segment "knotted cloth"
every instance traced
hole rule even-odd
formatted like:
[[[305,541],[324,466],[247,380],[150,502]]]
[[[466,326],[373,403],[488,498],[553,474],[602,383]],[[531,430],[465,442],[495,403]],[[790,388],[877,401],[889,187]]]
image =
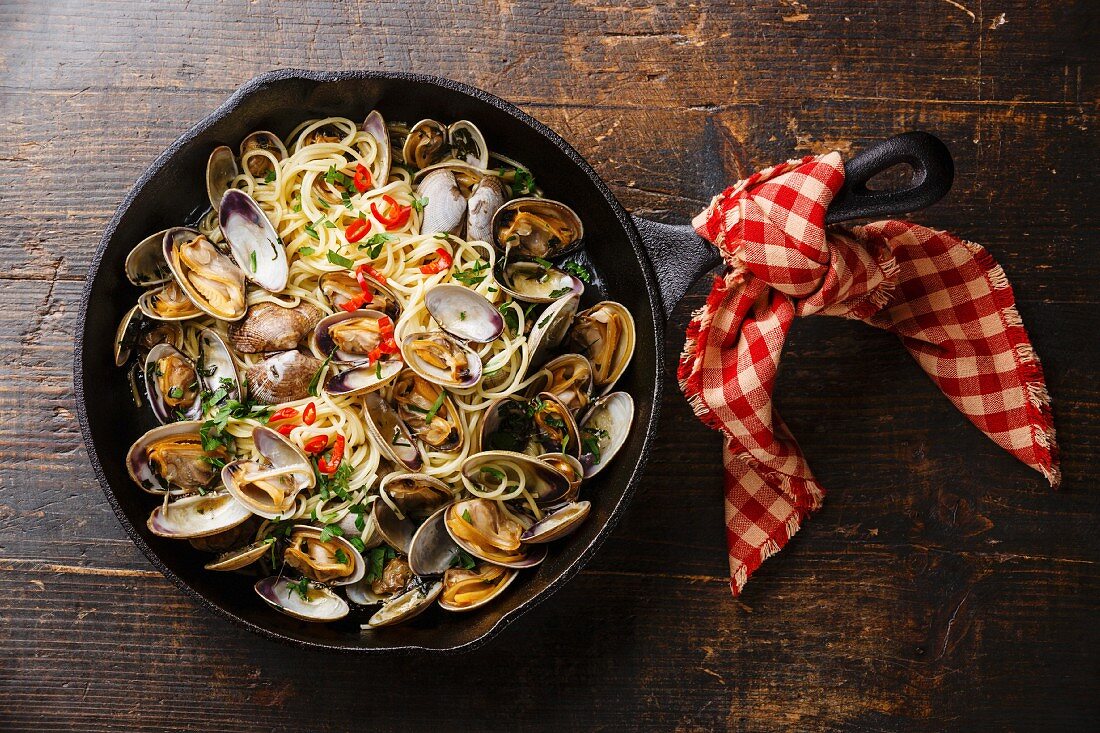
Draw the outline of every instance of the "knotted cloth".
[[[791,433],[772,406],[772,393],[786,335],[796,316],[828,315],[860,320],[895,334],[942,391],[980,430],[1056,486],[1060,480],[1049,399],[1040,364],[1026,334],[1004,271],[981,246],[907,221],[883,221],[856,227],[825,226],[825,212],[845,180],[841,155],[834,153],[788,162],[756,173],[723,192],[692,222],[698,234],[719,247],[728,267],[690,323],[678,371],[681,387],[699,418],[724,434],[725,514],[733,594],[739,594],[749,576],[797,532],[805,516],[819,508],[825,495]]]

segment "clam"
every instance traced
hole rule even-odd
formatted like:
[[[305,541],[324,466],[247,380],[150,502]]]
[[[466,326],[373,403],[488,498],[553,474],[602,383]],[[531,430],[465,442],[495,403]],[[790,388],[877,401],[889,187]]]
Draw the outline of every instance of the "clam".
[[[360,605],[375,605],[393,597],[407,589],[414,580],[407,558],[398,556],[391,557],[387,560],[378,577],[372,579],[365,577],[354,584],[346,586],[345,591],[350,600]]]
[[[594,386],[592,364],[587,358],[578,354],[563,354],[547,362],[539,371],[526,392],[529,397],[540,392],[546,392],[552,395],[575,414],[589,404]]]
[[[554,349],[562,343],[573,322],[573,318],[579,306],[580,296],[574,293],[561,298],[553,302],[536,317],[527,338],[530,366],[539,367]]]
[[[567,504],[547,515],[526,530],[521,536],[521,540],[526,543],[536,544],[552,542],[565,536],[576,530],[588,515],[592,506],[589,501],[581,501]]]
[[[407,428],[391,405],[376,392],[370,392],[362,398],[365,420],[369,436],[376,447],[387,459],[411,471],[418,471],[423,464],[423,460]]]
[[[479,343],[488,343],[498,338],[504,330],[504,321],[500,312],[485,298],[478,293],[462,285],[450,284],[439,284],[427,291],[424,298],[425,307],[443,331],[465,342]]]
[[[244,316],[246,311],[244,274],[231,260],[220,252],[206,237],[195,230],[180,227],[166,231],[163,243],[164,256],[182,290],[199,309],[216,318],[229,321],[237,320]]]
[[[424,234],[444,233],[457,235],[461,233],[467,210],[467,203],[460,190],[453,171],[443,168],[432,171],[421,180],[417,187],[417,195],[421,200],[426,199],[420,231]]]
[[[182,329],[176,322],[166,321],[147,320],[139,307],[135,305],[123,317],[116,332],[114,351],[116,366],[122,367],[128,360],[135,346],[140,351],[147,351],[159,344],[166,343],[178,348],[182,345],[183,337]]]
[[[499,596],[518,576],[518,571],[487,563],[478,563],[473,569],[455,568],[447,569],[443,577],[443,591],[439,599],[439,606],[447,611],[460,612],[470,611],[480,608]]]
[[[493,234],[492,221],[494,213],[504,204],[507,198],[503,183],[498,176],[484,176],[467,199],[466,230],[466,241],[474,241],[493,242]]]
[[[163,243],[164,235],[169,230],[162,230],[147,237],[137,244],[126,257],[124,268],[127,279],[133,284],[139,286],[150,286],[167,282],[172,279],[172,273],[165,260],[163,252]]]
[[[442,386],[463,389],[474,386],[482,376],[482,361],[475,351],[443,331],[410,333],[401,341],[400,349],[405,362],[415,373],[428,381]]]
[[[365,301],[361,307],[383,312],[395,322],[400,317],[402,309],[401,301],[390,288],[364,273],[362,283],[357,278],[344,271],[325,272],[319,279],[319,286],[323,295],[334,310],[348,310],[343,306],[354,298],[364,295],[364,284],[371,299]]]
[[[186,294],[174,278],[159,288],[148,290],[138,298],[138,307],[142,314],[149,318],[160,321],[178,321],[190,319],[199,316],[203,313]]]
[[[278,404],[305,398],[310,395],[310,384],[322,365],[322,361],[296,350],[290,350],[275,354],[247,369],[245,375],[251,395],[262,404]]]
[[[247,508],[241,505],[227,492],[219,492],[187,496],[159,505],[153,510],[147,521],[147,526],[150,532],[158,536],[175,539],[196,538],[215,534],[240,524],[249,519],[251,515]]]
[[[349,511],[337,522],[346,537],[358,537],[363,543],[365,548],[369,549],[378,546],[383,542],[383,538],[378,531],[370,507],[356,506],[363,509],[363,512]]]
[[[634,405],[632,397],[627,392],[613,392],[595,401],[580,421],[580,431],[582,451],[580,458],[585,467],[584,478],[590,478],[603,469],[614,457],[628,437],[634,417]]]
[[[451,156],[458,160],[483,169],[488,166],[489,156],[489,150],[483,135],[473,123],[466,120],[459,120],[448,127],[447,130]]]
[[[233,357],[217,332],[209,328],[203,328],[198,335],[198,342],[200,353],[198,364],[199,377],[208,391],[213,393],[224,386],[227,399],[239,400],[241,396],[241,388],[240,377]]]
[[[408,517],[401,516],[388,504],[383,499],[379,498],[372,504],[372,518],[376,528],[384,543],[402,553],[407,553],[410,544],[416,530],[416,524]]]
[[[463,439],[463,427],[453,400],[443,388],[424,379],[410,370],[404,370],[394,382],[392,397],[399,416],[415,437],[433,450],[447,452],[455,451],[461,446]]]
[[[161,343],[150,349],[145,361],[145,375],[146,395],[157,419],[163,424],[180,419],[194,420],[201,416],[201,385],[199,375],[194,363],[186,356],[169,344]]]
[[[281,576],[273,576],[259,580],[254,587],[257,594],[267,603],[280,612],[303,621],[312,622],[331,622],[345,617],[350,609],[345,601],[328,588],[305,579],[295,582]]]
[[[257,561],[268,553],[273,543],[266,541],[259,541],[240,548],[221,553],[213,560],[204,565],[205,569],[215,571],[231,571],[243,568]]]
[[[311,581],[333,585],[346,585],[357,582],[364,577],[366,570],[366,563],[360,554],[347,540],[340,536],[325,537],[321,528],[307,525],[297,525],[292,528],[284,555],[285,562]]]
[[[370,364],[364,361],[358,365],[329,376],[324,385],[324,391],[331,395],[342,396],[364,393],[375,390],[384,386],[397,376],[402,370],[405,365],[399,360],[380,360]]]
[[[395,596],[384,602],[382,608],[369,619],[367,626],[371,628],[378,628],[397,624],[411,619],[427,610],[436,600],[442,592],[442,582],[418,582],[414,579],[412,587],[400,594]]]
[[[569,488],[566,494],[562,497],[562,501],[573,501],[579,493],[584,477],[585,467],[577,457],[562,453],[546,453],[537,457],[542,461],[546,463],[566,477],[569,483]]]
[[[444,522],[447,532],[460,548],[476,558],[497,565],[510,568],[521,568],[532,567],[542,562],[546,555],[545,546],[525,546],[520,539],[526,528],[515,516],[504,510],[498,502],[480,498],[474,498],[452,504],[445,510]]]
[[[277,163],[285,159],[288,155],[287,149],[279,137],[268,131],[256,131],[245,137],[240,146],[240,159],[243,166],[253,178],[262,179],[277,169]]]
[[[442,574],[450,568],[458,554],[460,549],[447,532],[444,523],[446,506],[440,508],[423,522],[411,539],[408,549],[408,560],[411,571],[418,576],[428,576]]]
[[[117,329],[114,344],[114,355],[116,367],[123,367],[129,359],[135,342],[141,329],[141,319],[139,307],[135,305],[125,313]]]
[[[294,507],[298,493],[315,485],[316,478],[310,462],[297,446],[279,433],[264,426],[258,426],[253,429],[252,437],[256,448],[264,460],[239,459],[226,464],[222,470],[221,477],[226,489],[244,506],[256,515],[269,519],[274,519],[287,515]]]
[[[541,506],[553,506],[569,493],[569,479],[550,465],[533,456],[512,451],[488,450],[472,455],[463,462],[461,470],[466,479],[488,491],[496,491],[504,487],[506,494],[522,483],[526,492]]]
[[[256,535],[260,520],[258,517],[252,517],[247,521],[218,533],[188,540],[195,549],[205,552],[216,553],[225,553],[231,550],[239,550],[252,541]]]
[[[373,351],[379,347],[384,339],[383,332],[386,320],[392,328],[392,320],[382,312],[369,309],[363,309],[347,312],[340,312],[324,317],[315,325],[311,344],[315,354],[320,356],[332,354],[334,362],[351,363],[363,360]]]
[[[239,353],[260,353],[293,349],[305,335],[311,332],[324,314],[322,310],[313,304],[303,301],[292,307],[287,307],[269,302],[260,302],[249,306],[244,318],[231,324],[228,328],[228,338]]]
[[[418,122],[411,127],[403,146],[403,157],[406,164],[416,168],[424,168],[440,161],[449,153],[448,142],[448,129],[442,123],[429,119],[425,119]]]
[[[239,173],[236,157],[232,150],[227,146],[222,145],[215,148],[209,156],[206,171],[206,184],[209,201],[215,212],[219,210],[224,193],[231,188],[234,180]]]
[[[564,271],[547,265],[546,261],[502,258],[497,261],[494,270],[494,276],[501,289],[517,300],[530,303],[549,303],[571,294],[582,294],[585,285],[579,278]]]
[[[529,257],[550,259],[569,254],[581,246],[584,234],[583,225],[578,215],[567,205],[550,199],[532,198],[517,198],[503,205],[495,213],[493,219],[494,244],[501,252],[512,252]]]
[[[451,502],[454,497],[450,488],[440,480],[426,474],[418,473],[394,473],[388,475],[380,484],[380,492],[384,492],[401,515],[416,520],[424,520],[441,507]]]
[[[219,212],[219,223],[234,258],[245,276],[263,288],[274,293],[280,292],[286,287],[289,271],[285,248],[280,238],[264,212],[249,195],[237,189],[229,189],[223,196]]]
[[[373,180],[376,188],[387,184],[391,168],[391,145],[387,126],[381,114],[376,109],[367,115],[362,126],[364,132],[373,138],[377,147],[377,154],[371,171]]]
[[[544,392],[527,399],[511,395],[494,401],[487,409],[481,425],[479,446],[484,450],[504,450],[521,452],[536,456],[544,453],[563,452],[579,456],[579,435],[577,426],[569,410],[551,394]]]
[[[129,474],[133,481],[147,492],[160,495],[167,493],[174,495],[198,493],[212,488],[218,479],[217,466],[230,458],[224,446],[216,445],[212,450],[204,450],[200,434],[201,422],[191,421],[173,423],[154,428],[140,437],[129,449],[126,461]]]
[[[635,349],[635,323],[630,313],[622,304],[612,301],[603,301],[577,314],[574,319],[566,340],[566,348],[587,357],[592,362],[595,391],[600,394],[607,393],[623,373],[631,360]]]

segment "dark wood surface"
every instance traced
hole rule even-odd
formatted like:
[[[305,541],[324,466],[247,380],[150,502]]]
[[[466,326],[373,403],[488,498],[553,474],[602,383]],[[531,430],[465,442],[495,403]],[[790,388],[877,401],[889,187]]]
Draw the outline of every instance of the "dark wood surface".
[[[1097,159],[1099,6],[1094,0],[781,0],[757,2],[452,2],[432,3],[17,1],[0,2],[0,697],[0,730],[513,730],[572,729],[933,731],[1097,729],[1100,716],[1100,535],[1096,527],[1100,498],[1092,471],[1100,462],[1100,393],[1097,377],[1100,260]],[[825,509],[733,601],[727,587],[717,437],[697,423],[669,378],[657,450],[625,522],[580,577],[479,651],[450,660],[353,660],[273,645],[206,614],[154,570],[125,537],[92,475],[74,416],[70,352],[82,281],[104,225],[136,177],[170,141],[256,72],[284,67],[422,70],[463,80],[510,99],[563,134],[604,176],[628,210],[682,222],[727,183],[760,165],[808,151],[853,150],[903,129],[926,128],[947,140],[957,159],[958,181],[945,202],[916,218],[984,243],[1008,271],[1048,376],[1064,458],[1065,488],[1056,494],[957,415],[892,338],[855,323],[813,318],[796,326],[780,375],[779,406],[830,491]],[[706,291],[700,284],[677,310],[665,349],[674,358],[688,314]]]

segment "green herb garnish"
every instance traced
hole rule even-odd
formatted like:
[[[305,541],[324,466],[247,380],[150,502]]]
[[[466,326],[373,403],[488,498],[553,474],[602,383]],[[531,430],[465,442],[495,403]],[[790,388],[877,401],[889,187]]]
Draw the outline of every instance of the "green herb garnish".
[[[353,261],[348,258],[330,250],[326,254],[328,261],[331,263],[339,265],[348,269],[352,269],[354,265]]]
[[[443,404],[446,394],[446,390],[441,390],[429,411],[425,414],[424,421],[426,423],[430,423],[434,418]]]

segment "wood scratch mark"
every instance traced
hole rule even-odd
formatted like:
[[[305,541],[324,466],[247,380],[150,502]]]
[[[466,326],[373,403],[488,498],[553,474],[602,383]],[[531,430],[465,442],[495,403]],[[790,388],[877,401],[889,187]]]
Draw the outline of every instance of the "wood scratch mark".
[[[809,20],[811,16],[806,13],[801,13],[783,17],[782,20],[789,23],[803,22]]]
[[[974,12],[973,12],[963,5],[955,0],[945,0],[943,1],[961,10],[965,13],[971,18],[971,22],[976,22],[977,18]]]
[[[49,563],[23,558],[8,558],[0,561],[0,570],[11,571],[22,569],[51,573],[62,573],[76,575],[85,575],[119,577],[150,577],[159,578],[162,574],[153,570],[146,570],[115,568],[103,568]]]
[[[941,659],[946,653],[950,638],[952,628],[956,618],[962,606],[970,595],[972,589],[968,589],[966,593],[960,601],[952,613],[947,625],[944,636],[943,643],[939,656]]]

